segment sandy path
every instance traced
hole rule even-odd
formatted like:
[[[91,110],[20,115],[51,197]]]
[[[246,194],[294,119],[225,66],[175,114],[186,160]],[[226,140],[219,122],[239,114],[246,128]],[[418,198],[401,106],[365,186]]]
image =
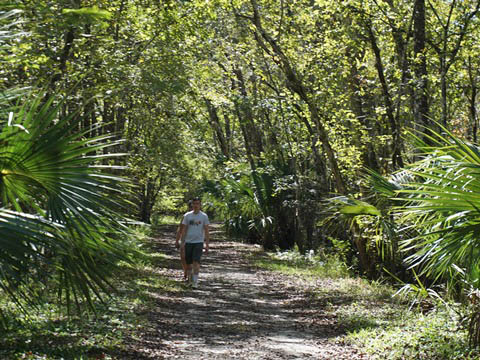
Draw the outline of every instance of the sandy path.
[[[343,330],[337,325],[334,316],[322,313],[321,305],[307,296],[301,280],[253,268],[245,258],[248,254],[259,250],[253,246],[226,241],[219,229],[213,227],[211,250],[203,259],[199,288],[187,290],[181,293],[153,294],[158,300],[156,308],[147,314],[150,324],[150,328],[145,328],[131,349],[133,358],[180,359],[368,359],[354,348],[341,344],[335,344],[331,339],[341,335]],[[155,248],[169,255],[169,266],[158,270],[163,274],[182,282],[178,254],[173,247],[173,227],[163,229],[155,241]]]

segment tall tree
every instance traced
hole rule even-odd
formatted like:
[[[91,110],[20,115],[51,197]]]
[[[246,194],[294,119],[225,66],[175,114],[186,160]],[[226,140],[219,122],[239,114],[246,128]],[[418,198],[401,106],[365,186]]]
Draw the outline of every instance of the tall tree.
[[[335,153],[331,145],[328,133],[323,123],[322,114],[310,90],[306,87],[301,79],[298,75],[298,71],[291,62],[276,40],[267,32],[263,26],[261,14],[256,0],[250,0],[253,16],[238,14],[236,15],[250,20],[255,27],[255,37],[260,47],[262,47],[266,53],[273,56],[275,62],[280,66],[284,73],[286,80],[286,84],[289,90],[296,94],[307,104],[313,124],[317,132],[329,162],[335,180],[337,191],[341,193],[346,193],[347,189],[338,165]]]
[[[456,62],[458,54],[462,47],[464,39],[468,32],[472,21],[476,16],[480,9],[480,0],[474,0],[460,2],[453,0],[446,4],[442,1],[438,5],[433,1],[428,1],[429,7],[433,14],[433,18],[438,22],[439,29],[434,26],[431,30],[434,35],[429,42],[437,54],[439,65],[441,96],[441,120],[444,126],[448,126],[448,120],[451,115],[448,108],[448,80],[447,75],[450,69]],[[441,10],[445,9],[445,13]]]
[[[413,37],[414,39],[414,57],[413,62],[415,78],[413,82],[414,84],[414,99],[413,106],[414,120],[416,125],[420,125],[428,128],[431,126],[431,122],[429,118],[429,100],[427,64],[426,43],[426,39],[425,0],[415,0],[413,13],[414,25]]]

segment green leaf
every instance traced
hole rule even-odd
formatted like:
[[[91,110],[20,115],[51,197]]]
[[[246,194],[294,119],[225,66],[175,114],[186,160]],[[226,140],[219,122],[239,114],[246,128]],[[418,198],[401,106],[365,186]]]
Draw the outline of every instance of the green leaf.
[[[365,202],[358,200],[354,200],[354,205],[347,205],[339,209],[339,211],[341,214],[353,216],[364,215],[381,216],[381,212],[374,206]]]

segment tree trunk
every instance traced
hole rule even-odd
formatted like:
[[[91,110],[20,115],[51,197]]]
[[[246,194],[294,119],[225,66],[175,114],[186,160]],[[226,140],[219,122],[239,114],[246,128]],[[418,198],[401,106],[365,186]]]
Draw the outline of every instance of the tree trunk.
[[[217,109],[213,105],[209,99],[205,98],[204,99],[209,115],[209,122],[211,127],[215,134],[215,138],[219,145],[222,155],[227,159],[230,157],[229,150],[226,138],[226,136],[223,131],[218,115]]]
[[[367,112],[369,110],[364,110],[364,101],[361,94],[362,92],[362,86],[360,82],[360,74],[356,65],[358,57],[356,56],[352,56],[349,50],[346,55],[352,60],[348,61],[351,65],[349,78],[350,102],[352,110],[356,117],[365,129],[368,129],[369,134],[369,138],[365,141],[361,135],[356,138],[356,142],[366,150],[362,154],[362,162],[369,168],[378,171],[379,167],[373,141],[371,140],[375,138],[375,132],[374,127],[369,124]]]
[[[425,28],[425,0],[415,0],[414,7],[414,59],[413,63],[415,80],[414,92],[414,107],[413,111],[414,115],[414,122],[416,126],[424,126],[428,129],[431,125],[428,116],[429,111],[428,96],[428,77],[425,50],[426,37]]]
[[[303,83],[297,75],[297,71],[293,67],[286,55],[276,41],[263,28],[260,15],[258,11],[259,7],[256,0],[250,0],[253,10],[253,17],[248,19],[252,22],[256,29],[255,38],[260,47],[264,49],[267,53],[275,53],[274,59],[282,69],[286,78],[286,83],[287,87],[291,92],[295,93],[306,103],[323,148],[325,152],[335,180],[337,191],[343,194],[347,192],[346,186],[339,168],[335,153],[330,143],[328,133],[322,122],[319,110],[315,101]],[[270,45],[271,50],[268,47],[265,42]]]
[[[314,130],[309,121],[302,113],[302,110],[299,104],[294,103],[293,105],[297,111],[295,112],[297,116],[305,125],[309,133],[310,137],[310,146],[312,150],[315,167],[319,177],[323,179],[325,184],[327,183],[326,179],[328,178],[327,174],[328,170],[326,167],[325,159],[321,156],[324,155],[320,152],[317,144],[319,143],[318,133]]]
[[[473,143],[477,143],[478,121],[476,109],[476,101],[478,90],[476,78],[473,72],[472,59],[469,55],[467,64],[470,84],[469,110],[471,123],[472,125],[469,131],[469,138]]]
[[[236,82],[242,96],[243,100],[242,102],[236,102],[238,110],[242,115],[238,120],[243,121],[244,129],[245,133],[249,140],[251,154],[256,156],[260,156],[263,151],[262,137],[261,133],[255,124],[254,118],[251,105],[244,100],[249,98],[248,95],[244,77],[242,71],[238,68],[234,68],[233,72],[236,76],[237,81]]]
[[[382,88],[383,96],[385,104],[386,113],[390,126],[392,134],[392,165],[395,170],[398,167],[403,167],[403,161],[400,150],[401,141],[400,130],[395,118],[393,104],[388,85],[385,77],[383,64],[379,47],[378,47],[375,35],[372,28],[372,24],[368,21],[367,29],[371,46],[375,56],[375,65]]]
[[[140,212],[139,216],[142,222],[149,224],[151,223],[151,216],[153,208],[155,204],[156,199],[158,196],[161,185],[158,185],[157,182],[161,176],[159,174],[153,178],[148,178],[145,184],[142,184],[141,189],[141,197]]]

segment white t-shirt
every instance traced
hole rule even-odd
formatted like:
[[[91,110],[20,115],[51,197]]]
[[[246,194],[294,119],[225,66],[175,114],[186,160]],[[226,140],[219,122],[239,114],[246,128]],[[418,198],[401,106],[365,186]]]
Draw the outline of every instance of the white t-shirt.
[[[185,213],[182,224],[186,225],[185,243],[200,243],[204,242],[205,235],[204,230],[204,226],[209,224],[209,220],[207,215],[204,212],[200,211],[196,214],[192,211]]]

